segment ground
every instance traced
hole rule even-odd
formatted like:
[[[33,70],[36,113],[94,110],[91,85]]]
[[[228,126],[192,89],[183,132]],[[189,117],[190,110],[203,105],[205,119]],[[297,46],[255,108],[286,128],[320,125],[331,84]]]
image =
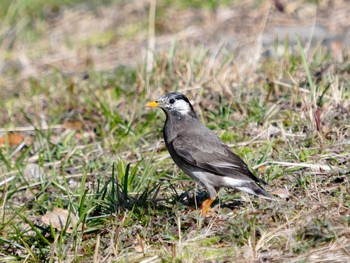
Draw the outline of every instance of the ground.
[[[345,1],[212,1],[179,0],[173,1],[90,1],[70,0],[60,4],[56,1],[3,1],[0,5],[0,187],[2,196],[0,206],[0,262],[9,262],[241,262],[350,262],[350,72],[349,55],[350,33],[349,4]],[[202,216],[197,209],[207,196],[206,191],[181,172],[174,164],[165,148],[162,137],[162,128],[165,117],[162,111],[144,108],[146,103],[169,91],[181,91],[189,98],[202,121],[228,144],[247,162],[256,175],[268,182],[267,190],[276,198],[272,201],[261,199],[230,189],[222,189],[207,218]]]

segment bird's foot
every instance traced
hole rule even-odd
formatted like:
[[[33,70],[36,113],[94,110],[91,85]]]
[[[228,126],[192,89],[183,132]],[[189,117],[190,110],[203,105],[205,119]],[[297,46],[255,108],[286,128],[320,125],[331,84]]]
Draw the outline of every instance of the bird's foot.
[[[210,216],[212,213],[212,209],[210,209],[211,204],[215,201],[215,197],[214,199],[207,198],[209,199],[207,199],[202,203],[200,207],[201,211],[201,215],[205,217]],[[209,210],[209,214],[208,212]]]

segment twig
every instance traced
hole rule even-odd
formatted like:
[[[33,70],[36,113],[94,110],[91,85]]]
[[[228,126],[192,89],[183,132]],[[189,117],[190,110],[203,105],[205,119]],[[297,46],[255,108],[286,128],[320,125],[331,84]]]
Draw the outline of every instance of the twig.
[[[29,131],[41,130],[56,129],[62,129],[63,127],[63,125],[59,124],[58,125],[44,126],[40,127],[40,128],[32,126],[23,127],[5,128],[0,128],[0,132],[12,132]]]
[[[8,178],[1,182],[0,183],[0,187],[5,184],[6,184],[14,179],[16,176],[12,176]]]
[[[326,171],[336,170],[335,169],[335,168],[328,165],[315,164],[307,163],[292,163],[288,162],[272,161],[269,161],[262,163],[253,167],[255,169],[260,168],[258,167],[264,166],[268,164],[278,164],[283,166],[296,167],[302,167],[314,169],[322,169]]]

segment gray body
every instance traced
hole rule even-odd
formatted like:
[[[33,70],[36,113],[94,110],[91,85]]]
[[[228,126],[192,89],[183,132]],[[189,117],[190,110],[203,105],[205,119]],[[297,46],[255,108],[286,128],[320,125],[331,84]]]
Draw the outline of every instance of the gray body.
[[[211,199],[215,199],[218,191],[221,187],[235,188],[255,195],[259,195],[267,198],[271,198],[270,194],[258,184],[266,184],[263,180],[259,179],[252,174],[243,160],[238,156],[213,132],[201,123],[193,109],[187,98],[180,93],[174,92],[160,97],[157,101],[166,114],[166,121],[164,125],[163,133],[166,146],[172,158],[181,170],[192,178],[204,185],[208,191]],[[188,108],[185,107],[188,103]],[[176,101],[183,100],[180,102]]]

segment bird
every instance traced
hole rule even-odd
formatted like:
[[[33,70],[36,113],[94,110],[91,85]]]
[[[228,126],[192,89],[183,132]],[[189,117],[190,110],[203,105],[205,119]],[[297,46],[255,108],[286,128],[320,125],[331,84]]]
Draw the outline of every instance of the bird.
[[[145,106],[155,108],[156,107],[160,108],[165,112],[166,118],[163,129],[163,135],[166,147],[171,157],[177,166],[186,174],[203,185],[207,190],[210,196],[200,206],[202,213],[205,217],[211,205],[216,199],[218,191],[223,187],[234,188],[250,194],[268,199],[272,199],[271,195],[264,189],[262,185],[268,185],[265,181],[255,176],[249,169],[247,164],[237,155],[211,130],[204,125],[199,119],[193,107],[187,97],[179,92],[171,92],[161,96],[157,100],[148,102]]]

